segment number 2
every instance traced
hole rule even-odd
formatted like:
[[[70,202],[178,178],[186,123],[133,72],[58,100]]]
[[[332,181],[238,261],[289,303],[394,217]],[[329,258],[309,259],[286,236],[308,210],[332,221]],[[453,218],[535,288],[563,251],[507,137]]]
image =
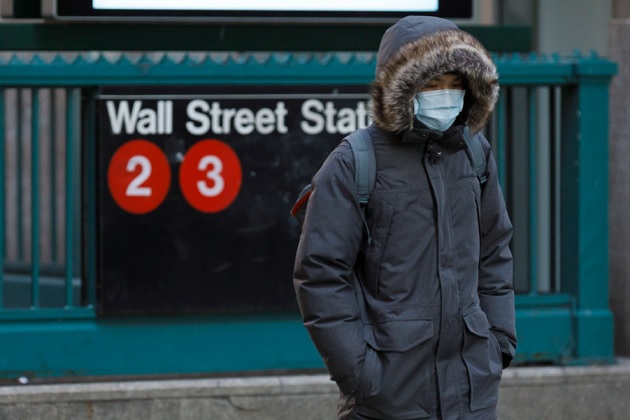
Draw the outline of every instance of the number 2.
[[[142,167],[140,173],[131,181],[126,190],[126,196],[150,197],[152,192],[151,187],[143,187],[142,184],[150,177],[152,168],[150,160],[146,157],[141,155],[135,155],[130,158],[127,164],[126,170],[129,172],[133,172],[138,166]]]

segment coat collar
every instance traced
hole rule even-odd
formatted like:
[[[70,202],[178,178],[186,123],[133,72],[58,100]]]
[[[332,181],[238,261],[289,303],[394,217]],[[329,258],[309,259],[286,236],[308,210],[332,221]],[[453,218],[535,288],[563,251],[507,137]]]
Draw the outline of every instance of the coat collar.
[[[407,132],[400,137],[400,142],[404,144],[415,144],[422,145],[425,153],[429,153],[432,159],[438,159],[457,152],[465,148],[463,137],[464,125],[454,125],[444,133],[434,130],[428,129],[420,123],[416,121],[412,130]]]

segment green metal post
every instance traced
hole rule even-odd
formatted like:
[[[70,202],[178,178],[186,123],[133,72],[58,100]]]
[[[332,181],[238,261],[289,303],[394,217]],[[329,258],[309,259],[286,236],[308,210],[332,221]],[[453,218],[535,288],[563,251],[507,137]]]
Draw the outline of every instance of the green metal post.
[[[530,296],[534,296],[538,294],[538,258],[537,247],[539,246],[538,239],[538,211],[537,152],[537,121],[536,116],[537,106],[536,89],[532,87],[527,88],[528,102],[528,147],[529,177],[528,181],[529,189],[529,242],[528,246],[529,250],[529,292]]]
[[[39,229],[40,219],[39,214],[40,210],[39,205],[39,89],[31,89],[31,95],[32,99],[31,106],[31,188],[31,305],[34,309],[40,306],[40,289],[39,285],[40,267],[40,233]]]
[[[608,306],[608,157],[608,84],[616,69],[614,63],[593,58],[578,58],[573,67],[578,83],[563,89],[562,128],[561,211],[562,290],[572,295],[575,303],[573,314],[574,346],[572,357],[576,363],[609,362],[613,357],[613,318]]]
[[[87,289],[86,297],[88,306],[92,308],[96,306],[96,275],[97,270],[96,266],[97,254],[96,246],[97,220],[97,203],[95,194],[87,194],[86,202],[87,200],[86,212],[88,221],[86,225],[87,237],[86,255],[85,260],[86,267],[82,287]],[[90,97],[86,102],[87,111],[85,120],[86,128],[86,138],[84,142],[86,149],[86,156],[87,164],[95,167],[97,163],[96,124],[96,109],[94,99],[94,90],[85,95]],[[93,186],[97,184],[96,177],[96,171],[92,170],[86,172],[87,185]],[[79,95],[78,88],[71,91]]]
[[[56,181],[57,175],[57,170],[56,135],[57,122],[55,112],[55,89],[51,88],[49,91],[48,110],[49,108],[49,129],[50,141],[49,146],[50,164],[49,179],[51,180],[49,190],[50,207],[49,208],[51,220],[56,221],[58,208],[57,203],[57,185]],[[51,259],[54,263],[58,262],[58,255],[57,237],[58,235],[56,223],[52,223],[50,231],[50,236],[47,241],[51,249]]]
[[[66,307],[72,307],[73,303],[73,287],[74,249],[73,245],[74,231],[74,187],[73,189],[75,175],[73,171],[74,163],[73,159],[74,151],[74,145],[73,141],[74,135],[73,124],[75,102],[73,96],[68,94],[66,97],[66,121],[65,156],[65,183],[66,187],[65,206],[65,295],[65,301]]]
[[[5,134],[4,117],[5,89],[0,89],[0,311],[4,306],[4,279],[5,245],[5,195]]]
[[[22,174],[23,172],[23,155],[22,128],[23,114],[22,109],[23,103],[22,99],[23,89],[18,88],[16,91],[16,119],[17,123],[16,128],[16,162],[14,175],[17,185],[17,192],[16,197],[18,214],[24,214],[24,196],[23,192],[25,188]],[[17,225],[17,256],[20,263],[24,263],[24,217],[19,217]]]

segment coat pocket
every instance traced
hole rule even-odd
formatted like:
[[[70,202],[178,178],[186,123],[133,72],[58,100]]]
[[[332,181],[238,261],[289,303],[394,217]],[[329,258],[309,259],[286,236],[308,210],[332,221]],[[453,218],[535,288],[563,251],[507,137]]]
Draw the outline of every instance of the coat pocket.
[[[430,342],[434,335],[433,320],[413,319],[411,320],[392,320],[366,325],[363,336],[368,344],[365,362],[361,374],[357,397],[357,413],[378,419],[424,418],[429,416],[429,412],[435,409],[435,396],[433,367],[433,351]]]
[[[431,338],[434,333],[432,320],[394,320],[390,321],[385,321],[365,326],[364,337],[366,341],[373,349],[381,351],[400,352],[404,352],[421,343]]]
[[[502,373],[502,364],[500,351],[498,343],[490,331],[490,325],[485,314],[478,308],[464,316],[465,331],[464,338],[463,359],[467,367],[470,390],[470,410],[474,411],[496,405],[498,401],[499,384]]]
[[[365,284],[374,296],[378,296],[378,292],[380,269],[392,219],[394,212],[394,207],[383,198],[372,197],[372,201],[377,203],[374,209],[373,216],[368,218],[368,222],[370,226],[372,241],[371,243],[365,243]]]

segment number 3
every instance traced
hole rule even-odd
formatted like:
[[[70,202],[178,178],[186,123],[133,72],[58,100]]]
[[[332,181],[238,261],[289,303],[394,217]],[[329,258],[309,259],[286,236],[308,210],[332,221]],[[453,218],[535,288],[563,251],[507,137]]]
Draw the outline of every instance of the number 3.
[[[217,156],[211,155],[206,155],[199,161],[198,168],[201,171],[206,171],[206,179],[213,181],[213,187],[208,187],[207,183],[203,180],[197,181],[197,188],[202,195],[206,197],[215,197],[219,195],[223,192],[225,183],[221,174],[223,170],[223,163]],[[213,168],[207,171],[207,169],[210,164]]]

